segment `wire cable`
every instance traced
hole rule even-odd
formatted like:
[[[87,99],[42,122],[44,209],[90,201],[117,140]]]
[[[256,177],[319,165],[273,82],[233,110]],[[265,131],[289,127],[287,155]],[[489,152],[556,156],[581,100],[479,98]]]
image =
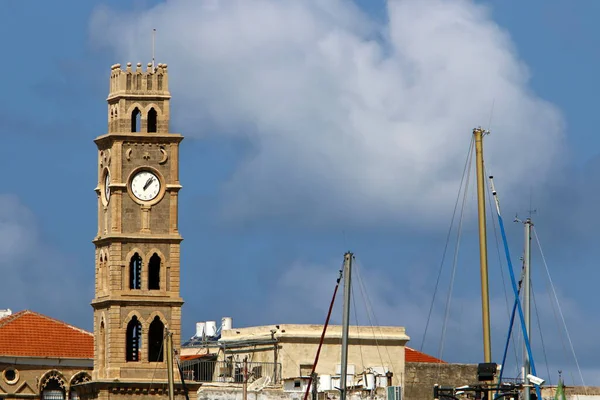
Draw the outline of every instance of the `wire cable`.
[[[469,165],[465,182],[465,188],[463,192],[463,196],[459,218],[459,224],[457,230],[457,238],[455,248],[453,264],[445,311],[442,332],[438,354],[438,358],[442,360],[443,354],[445,337],[450,309],[452,295],[455,276],[458,262],[458,258],[460,247],[460,241],[462,234],[462,227],[464,219],[464,213],[468,192],[469,182],[473,157],[472,158],[473,151],[472,150],[469,158]],[[473,150],[473,146],[469,147]]]
[[[583,386],[587,395],[587,390],[582,373],[574,348],[566,323],[556,292],[543,251],[541,245],[536,229],[532,229],[537,242],[541,257],[547,273],[548,279],[550,283],[555,300],[558,307],[559,312],[571,350],[573,355],[580,378]]]
[[[423,351],[425,341],[429,326],[438,288],[448,247],[456,214],[460,200],[460,198],[464,180],[466,175],[467,169],[470,165],[470,161],[472,157],[472,151],[474,143],[474,137],[472,137],[466,159],[455,203],[450,225],[447,234],[446,239],[437,277],[432,299],[429,310],[425,328],[419,351]]]

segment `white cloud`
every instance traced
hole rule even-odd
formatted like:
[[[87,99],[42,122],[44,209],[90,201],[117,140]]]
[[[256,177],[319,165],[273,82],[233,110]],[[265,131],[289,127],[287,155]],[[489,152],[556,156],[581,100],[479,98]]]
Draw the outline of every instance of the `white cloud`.
[[[541,181],[554,170],[563,140],[563,120],[558,110],[529,91],[527,70],[517,56],[508,34],[491,19],[487,9],[468,0],[389,0],[387,26],[378,26],[348,0],[267,0],[183,1],[166,2],[144,12],[123,14],[104,8],[96,10],[90,27],[95,41],[111,46],[119,60],[149,61],[151,28],[158,28],[157,50],[158,60],[170,63],[170,81],[180,125],[186,135],[205,135],[208,130],[250,140],[254,148],[223,187],[225,213],[230,218],[251,219],[269,216],[295,216],[306,222],[378,223],[388,221],[420,222],[433,220],[453,206],[472,128],[489,123],[493,103],[492,135],[486,139],[487,161],[501,180],[503,192],[510,193],[525,176]]]

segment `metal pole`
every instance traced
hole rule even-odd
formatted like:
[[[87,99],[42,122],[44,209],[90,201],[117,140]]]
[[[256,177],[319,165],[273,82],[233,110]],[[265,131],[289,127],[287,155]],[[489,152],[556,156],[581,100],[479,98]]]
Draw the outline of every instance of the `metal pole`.
[[[341,373],[340,382],[340,400],[346,400],[347,384],[347,373],[348,351],[349,322],[350,316],[351,292],[351,274],[353,253],[347,252],[344,256],[344,295],[343,312],[342,335]]]
[[[530,281],[530,268],[531,262],[530,255],[531,233],[531,227],[532,223],[530,218],[527,218],[524,224],[525,228],[524,264],[524,270],[523,287],[524,289],[523,300],[525,327],[530,346],[531,346],[530,324],[531,306],[531,295],[530,290],[531,286]],[[530,400],[530,393],[529,380],[526,376],[531,373],[531,370],[529,356],[526,345],[524,343],[524,369],[523,367],[524,375],[524,382],[526,386],[524,388],[524,400]]]
[[[481,286],[482,306],[482,315],[484,354],[484,360],[487,364],[491,362],[491,338],[490,325],[489,302],[488,272],[487,259],[486,213],[485,212],[485,172],[483,160],[483,136],[486,132],[480,128],[476,128],[472,131],[475,138],[477,186],[478,206],[480,261]]]
[[[166,348],[167,364],[168,386],[169,396],[169,400],[174,400],[174,388],[173,365],[173,350],[172,333],[165,328],[166,334]]]
[[[247,368],[247,355],[244,359],[243,364],[243,400],[247,400],[247,383],[248,379]]]

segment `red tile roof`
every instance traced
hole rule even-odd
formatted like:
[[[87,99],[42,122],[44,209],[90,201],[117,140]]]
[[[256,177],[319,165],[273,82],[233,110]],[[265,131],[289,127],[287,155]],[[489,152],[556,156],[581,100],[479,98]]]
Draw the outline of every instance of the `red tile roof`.
[[[405,362],[410,362],[433,363],[441,363],[445,364],[446,362],[442,360],[413,349],[409,347],[405,347]]]
[[[39,357],[74,358],[93,359],[94,345],[93,334],[60,321],[28,310],[24,310],[0,319],[0,356]]]

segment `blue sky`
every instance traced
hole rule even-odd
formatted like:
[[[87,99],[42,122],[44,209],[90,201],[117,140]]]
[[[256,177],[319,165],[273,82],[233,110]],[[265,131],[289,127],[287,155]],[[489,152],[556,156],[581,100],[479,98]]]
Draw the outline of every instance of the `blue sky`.
[[[354,251],[379,324],[406,325],[412,347],[419,348],[472,127],[491,123],[492,135],[486,139],[487,162],[496,177],[506,220],[537,207],[535,222],[587,384],[600,384],[593,355],[598,351],[594,333],[600,325],[595,306],[598,248],[596,240],[599,159],[596,104],[598,60],[595,18],[600,8],[598,1],[480,1],[426,0],[370,1],[308,1],[295,8],[290,1],[132,1],[62,1],[51,3],[9,0],[1,3],[0,32],[4,40],[5,94],[0,114],[2,188],[0,192],[0,308],[29,308],[91,330],[94,262],[92,239],[96,231],[96,151],[93,139],[106,131],[105,106],[110,64],[150,61],[150,28],[157,27],[157,62],[169,63],[173,101],[172,129],[187,136],[181,147],[180,227],[184,237],[182,261],[183,337],[192,336],[195,322],[232,316],[235,324],[322,323],[344,251]],[[470,196],[443,358],[458,362],[479,362],[482,349],[463,343],[480,340],[479,301],[475,206]],[[551,375],[559,369],[578,376],[572,357],[563,351],[538,253],[534,251],[534,283]],[[505,304],[494,235],[490,233],[494,358],[499,361],[507,327]],[[441,290],[424,350],[437,355],[447,285]],[[506,222],[516,266],[522,244],[522,226]],[[539,370],[546,370],[539,339],[535,336]],[[358,313],[358,323],[369,324],[364,312]]]

